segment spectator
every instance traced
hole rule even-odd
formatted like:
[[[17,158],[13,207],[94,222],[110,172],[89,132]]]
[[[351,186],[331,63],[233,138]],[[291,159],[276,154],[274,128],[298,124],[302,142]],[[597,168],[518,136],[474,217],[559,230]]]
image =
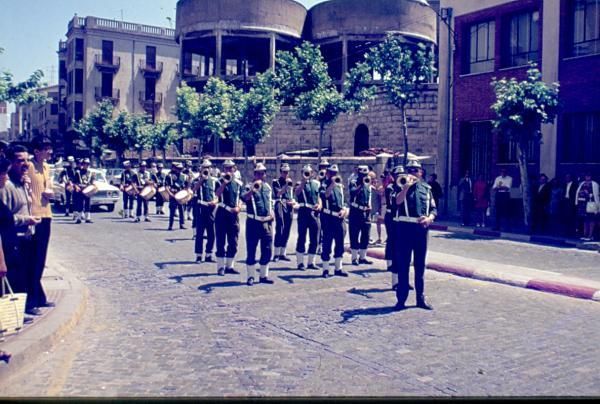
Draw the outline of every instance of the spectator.
[[[32,146],[34,157],[28,166],[28,174],[31,180],[32,214],[37,217],[41,217],[41,223],[36,226],[36,230],[33,236],[33,241],[35,245],[35,258],[36,256],[34,278],[32,281],[33,290],[32,303],[35,307],[53,307],[54,303],[47,300],[41,281],[45,266],[51,231],[52,212],[50,202],[53,196],[53,189],[52,180],[47,162],[51,157],[53,149],[50,143],[38,139],[32,142]]]
[[[470,171],[466,170],[463,178],[459,181],[458,188],[458,194],[459,204],[461,208],[462,226],[469,226],[471,221],[471,216],[473,205],[473,184],[472,180],[470,176]]]
[[[8,174],[9,180],[0,191],[0,199],[10,210],[13,215],[16,229],[17,240],[18,272],[9,270],[9,279],[15,292],[28,294],[26,305],[26,313],[32,315],[41,315],[39,309],[35,307],[33,298],[35,261],[35,245],[32,238],[35,232],[35,226],[41,222],[41,218],[33,216],[31,210],[31,179],[27,176],[28,164],[28,153],[26,148],[20,145],[13,145],[8,152],[11,162],[10,170]],[[14,276],[10,275],[13,272]]]
[[[473,193],[474,205],[476,213],[476,227],[485,227],[485,220],[489,206],[489,189],[488,185],[484,179],[483,175],[480,174],[475,182],[473,186]]]
[[[583,237],[581,237],[581,241],[593,241],[595,225],[597,220],[600,197],[600,192],[598,183],[592,180],[591,173],[587,172],[584,176],[584,180],[579,186],[576,193],[577,197],[577,212],[579,217],[583,222]]]
[[[496,217],[495,230],[501,230],[504,224],[508,229],[510,208],[510,197],[511,199],[510,191],[512,187],[512,177],[508,175],[506,169],[502,168],[499,175],[495,180],[492,187],[492,191],[495,192],[495,205]]]
[[[11,267],[11,275],[15,274],[14,270],[18,270],[18,266],[15,266],[16,246],[16,234],[14,224],[14,219],[12,213],[0,199],[0,282],[6,276],[8,276],[8,268]],[[8,178],[8,169],[11,163],[3,157],[0,157],[0,189],[4,187]],[[0,361],[10,362],[11,354],[0,349]],[[0,296],[2,296],[2,290],[0,287]]]
[[[375,172],[371,171],[369,175],[371,179],[372,190],[371,197],[371,222],[376,222],[377,235],[378,237],[375,243],[378,245],[382,245],[382,228],[384,211],[382,211],[384,204],[384,189],[381,182],[377,178]]]
[[[566,237],[573,237],[577,232],[577,201],[576,203],[577,195],[577,182],[573,180],[571,174],[566,174],[564,178],[564,184],[561,202],[561,213],[563,225],[563,232]]]
[[[549,207],[552,191],[551,187],[548,183],[548,177],[544,174],[540,174],[537,187],[534,191],[533,195],[532,218],[532,229],[534,232],[545,233],[547,230],[549,211]]]
[[[564,192],[564,187],[562,186],[557,178],[553,178],[549,183],[550,193],[550,199],[548,211],[549,221],[548,220],[549,226],[547,230],[551,232],[551,234],[560,234],[561,230],[561,207],[562,199]]]
[[[441,185],[437,182],[437,174],[430,174],[430,178],[428,184],[431,185],[433,198],[435,202],[437,208],[440,209],[440,200],[443,196],[443,193]]]

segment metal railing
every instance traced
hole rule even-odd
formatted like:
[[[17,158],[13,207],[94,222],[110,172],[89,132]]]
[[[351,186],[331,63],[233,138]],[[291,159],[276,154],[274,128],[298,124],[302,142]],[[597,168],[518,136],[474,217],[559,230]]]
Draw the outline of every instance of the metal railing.
[[[150,73],[159,74],[163,72],[163,62],[156,62],[152,65],[153,64],[149,64],[148,65],[147,60],[140,60],[139,67],[142,72],[146,73]]]
[[[120,66],[120,57],[116,57],[114,56],[113,55],[112,60],[106,58],[101,54],[96,54],[95,57],[95,62],[96,66],[109,68],[118,69]]]
[[[102,88],[103,87],[95,87],[95,97],[97,101],[101,100],[106,98],[114,100],[119,100],[120,98],[120,89],[116,88],[112,88],[109,94],[107,90]]]

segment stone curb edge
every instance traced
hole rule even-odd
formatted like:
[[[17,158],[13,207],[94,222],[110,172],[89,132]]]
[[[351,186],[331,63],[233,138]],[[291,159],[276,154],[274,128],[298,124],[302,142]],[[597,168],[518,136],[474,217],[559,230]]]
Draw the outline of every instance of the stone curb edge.
[[[11,374],[15,374],[21,370],[34,364],[40,360],[41,355],[51,349],[78,324],[87,306],[89,292],[82,282],[73,276],[65,268],[49,261],[49,266],[54,266],[63,278],[70,286],[59,300],[54,308],[49,313],[38,320],[39,324],[34,323],[21,333],[13,337],[7,342],[0,345],[1,349],[11,353],[12,357],[9,364],[0,363],[0,382],[8,379]]]
[[[487,281],[549,293],[558,294],[570,297],[589,300],[600,301],[600,290],[594,288],[578,285],[514,275],[510,275],[488,271],[482,271],[469,269],[437,262],[427,262],[427,268],[440,272],[447,273],[459,276],[483,281]],[[385,252],[376,250],[369,249],[367,253],[369,257],[381,260],[385,260]]]
[[[436,224],[431,224],[430,230],[456,233],[469,234],[477,236],[497,238],[505,239],[515,241],[536,243],[555,246],[571,247],[583,250],[594,251],[600,252],[600,245],[588,244],[566,239],[549,236],[528,235],[513,233],[508,233],[480,228],[472,228],[474,229]]]

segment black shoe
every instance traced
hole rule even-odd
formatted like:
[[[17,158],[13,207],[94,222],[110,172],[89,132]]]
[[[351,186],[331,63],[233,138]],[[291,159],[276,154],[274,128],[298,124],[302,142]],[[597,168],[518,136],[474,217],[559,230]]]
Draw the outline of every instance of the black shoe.
[[[138,217],[136,217],[134,221],[134,222],[138,223],[136,222],[140,222],[140,218]]]
[[[352,265],[357,266],[361,265],[360,264],[359,260],[355,259],[357,260],[352,260]]]
[[[151,220],[147,217],[143,220],[146,222],[151,222]]]
[[[168,228],[168,231],[172,231],[173,229],[172,225],[171,227],[170,225]]]
[[[85,222],[88,223],[92,223],[94,222],[90,219],[86,219]]]
[[[280,257],[276,255],[274,256],[272,261],[274,262],[278,262],[280,258]]]
[[[392,290],[395,291],[397,290],[398,285],[396,284],[394,285],[392,285]]]
[[[259,277],[259,283],[266,284],[274,284],[274,281],[265,277],[261,277],[260,279]]]
[[[204,260],[204,262],[210,263],[214,263],[214,261],[211,255],[207,255]]]
[[[366,259],[360,259],[359,261],[359,265],[360,264],[372,265],[373,263],[373,262]]]
[[[56,306],[57,305],[53,302],[49,302],[47,301],[46,303],[39,306],[40,307],[47,308],[51,308]]]
[[[341,270],[336,270],[334,273],[335,276],[347,277],[349,276],[348,273],[345,272]]]
[[[0,361],[3,361],[8,364],[12,355],[10,353],[2,351],[0,351]]]
[[[24,317],[24,324],[29,324],[33,322],[34,321],[33,317]]]
[[[325,270],[324,272],[323,270],[322,277],[325,278],[329,278],[330,274],[329,276],[329,271]]]
[[[221,276],[225,276],[225,272],[226,272],[225,268],[219,268],[218,271],[218,275]]]
[[[69,212],[66,212],[64,216],[67,217],[71,216],[70,215]]]
[[[287,257],[283,255],[280,255],[279,258],[279,260],[287,262],[289,262],[292,260]]]
[[[183,230],[187,229],[186,228],[184,225],[180,225],[180,229]]]
[[[30,315],[37,316],[41,315],[42,313],[40,309],[36,308],[33,308],[25,310],[25,313]]]
[[[308,264],[310,265],[307,265],[306,269],[314,270],[318,270],[319,269],[316,265],[312,264]]]
[[[81,224],[81,222],[82,224],[81,219],[77,219],[76,222],[76,224]]]
[[[414,287],[413,286],[409,284],[408,287],[409,290],[414,290]]]
[[[202,262],[202,257],[201,255],[197,255],[196,260],[195,262],[199,263]]]
[[[427,310],[433,310],[433,306],[427,301],[427,297],[425,296],[420,297],[422,298],[417,299],[417,302],[416,307],[418,307]]]
[[[302,263],[298,265],[297,268],[299,270],[305,270],[305,267],[303,263]]]
[[[233,268],[226,268],[225,271],[226,273],[231,274],[238,274],[238,275],[241,273]]]
[[[397,311],[401,311],[406,309],[406,307],[404,303],[402,303],[398,302],[394,307],[395,310]]]
[[[252,277],[248,278],[247,283],[248,286],[252,286],[254,283],[254,279],[255,278]]]

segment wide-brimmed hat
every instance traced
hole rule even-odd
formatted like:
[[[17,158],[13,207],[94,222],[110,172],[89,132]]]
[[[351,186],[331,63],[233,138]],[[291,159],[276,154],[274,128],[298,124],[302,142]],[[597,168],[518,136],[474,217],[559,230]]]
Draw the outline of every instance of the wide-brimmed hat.
[[[327,172],[328,171],[335,173],[338,173],[339,171],[337,164],[333,164],[331,165],[327,168]]]
[[[257,163],[254,169],[254,172],[267,171],[267,170],[266,166],[262,163],[258,162],[260,163]]]
[[[364,165],[360,165],[356,168],[358,169],[358,173],[363,174],[368,174],[369,170],[368,166]]]
[[[325,168],[330,166],[330,163],[326,160],[322,160],[319,164],[319,168],[323,167]]]
[[[131,162],[128,160],[126,161],[124,161],[123,164],[124,167],[129,167],[131,166]]]
[[[417,160],[411,160],[407,163],[406,168],[422,168],[422,167],[421,163]]]
[[[228,167],[234,167],[235,165],[235,164],[232,159],[228,159],[223,163],[223,167],[227,168]]]
[[[289,172],[291,169],[290,170],[290,165],[287,163],[282,163],[280,167],[280,171],[285,171]]]
[[[82,161],[83,164],[91,164],[91,162],[89,158],[84,158]]]
[[[395,166],[392,170],[392,174],[395,175],[399,175],[404,173],[405,171],[403,166],[401,165],[397,165],[399,166]]]
[[[313,169],[311,165],[309,164],[305,165],[302,169],[302,171],[313,171]]]
[[[205,159],[202,161],[201,168],[208,168],[212,167],[212,164],[210,160],[209,159]]]
[[[74,162],[75,162],[75,158],[72,156],[68,156],[67,158],[67,162],[71,163]]]
[[[184,168],[182,163],[180,162],[175,162],[171,165],[174,167],[179,169],[183,169]]]

